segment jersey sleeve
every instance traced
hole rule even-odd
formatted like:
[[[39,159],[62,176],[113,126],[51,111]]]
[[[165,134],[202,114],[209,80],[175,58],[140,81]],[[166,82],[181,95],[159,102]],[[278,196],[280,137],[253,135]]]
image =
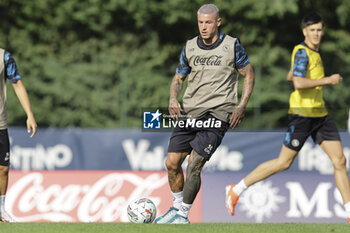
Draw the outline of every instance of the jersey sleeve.
[[[250,61],[244,48],[241,44],[238,38],[235,43],[235,67],[237,70],[240,69],[244,68],[246,66],[250,63]]]
[[[177,73],[183,76],[187,76],[191,71],[191,67],[189,65],[186,55],[186,47],[185,45],[182,51],[180,56],[179,63],[176,69],[176,73]]]
[[[17,66],[15,61],[11,54],[9,52],[5,51],[4,57],[5,69],[5,78],[7,78],[11,83],[15,83],[22,78],[21,77],[19,74]]]
[[[299,49],[295,54],[293,68],[293,76],[301,77],[305,77],[307,72],[308,60],[309,62],[308,57],[306,52],[305,49]]]

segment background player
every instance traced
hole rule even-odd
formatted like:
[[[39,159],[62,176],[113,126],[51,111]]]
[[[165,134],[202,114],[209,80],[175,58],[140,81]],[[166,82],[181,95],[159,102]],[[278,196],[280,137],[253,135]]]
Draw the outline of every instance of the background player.
[[[10,161],[10,147],[7,126],[6,96],[6,81],[7,79],[11,82],[15,92],[27,116],[26,125],[27,123],[27,130],[32,138],[35,134],[37,129],[37,125],[34,116],[32,112],[30,103],[27,92],[21,80],[21,77],[18,72],[17,66],[13,58],[10,53],[0,48],[0,118],[0,222],[14,222],[13,218],[5,211],[5,200],[8,183],[8,177]]]
[[[339,134],[336,126],[326,110],[322,95],[322,86],[335,85],[342,83],[342,78],[339,74],[335,74],[325,77],[322,61],[318,50],[324,32],[323,28],[324,24],[321,16],[316,13],[312,13],[304,17],[302,21],[302,31],[305,38],[304,42],[294,47],[292,55],[291,71],[286,78],[293,82],[295,91],[290,95],[289,120],[288,129],[278,158],[265,162],[260,165],[243,179],[236,185],[228,185],[226,188],[226,206],[231,215],[234,215],[234,210],[239,197],[246,188],[278,172],[288,169],[294,160],[296,156],[309,136],[311,136],[315,143],[319,144],[332,161],[334,168],[335,183],[341,194],[347,215],[350,222],[350,187],[349,180],[346,168],[346,159],[344,155]]]

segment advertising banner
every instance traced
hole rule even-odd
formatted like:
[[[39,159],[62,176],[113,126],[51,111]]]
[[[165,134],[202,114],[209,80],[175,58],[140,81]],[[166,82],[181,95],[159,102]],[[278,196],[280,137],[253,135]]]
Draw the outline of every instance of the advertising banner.
[[[27,134],[25,128],[10,128],[9,132],[11,143],[11,169],[26,171],[33,170],[122,170],[145,171],[164,171],[168,143],[171,133],[162,131],[156,132],[145,132],[138,130],[95,130],[70,128],[66,129],[56,129],[52,128],[40,129],[35,137],[30,139]],[[278,156],[285,135],[284,131],[256,132],[229,131],[225,136],[220,146],[203,169],[203,173],[218,172],[229,172],[250,171],[263,162]],[[333,174],[333,167],[328,157],[318,145],[314,145],[310,138],[305,144],[291,167],[290,171],[324,174]],[[344,153],[347,159],[347,166],[349,169],[350,153],[350,134],[346,132],[341,132]]]
[[[235,215],[231,216],[226,209],[225,204],[225,186],[228,184],[234,184],[239,182],[248,173],[225,173],[205,174],[202,189],[202,198],[203,222],[255,222],[259,223],[264,222],[313,222],[332,223],[336,222],[347,223],[347,218],[340,193],[336,187],[333,175],[321,175],[313,173],[307,174],[303,173],[289,172],[288,170],[281,173],[276,174],[261,182],[255,184],[247,189],[240,197],[236,208]]]
[[[152,200],[155,204],[157,208],[157,216],[164,214],[172,205],[172,200],[166,172],[96,171],[80,171],[50,171],[31,172],[11,171],[9,187],[6,197],[6,204],[5,208],[12,214],[17,221],[24,222],[129,222],[127,215],[127,206],[130,201],[140,197],[146,197]],[[201,197],[201,191],[197,197],[196,202],[191,209],[190,218],[192,222],[202,222]]]
[[[155,203],[158,211],[157,216],[164,214],[172,204],[171,196],[167,180],[166,172],[101,171],[80,171],[49,171],[33,172],[11,171],[9,188],[6,199],[6,208],[19,222],[128,222],[126,207],[128,202],[138,197],[147,197]],[[234,172],[206,173],[202,175],[202,186],[191,210],[189,218],[191,222],[303,222],[343,222],[347,222],[345,212],[340,194],[335,185],[333,175],[310,174],[291,172],[286,170],[252,186],[243,193],[238,202],[235,216],[231,216],[227,211],[225,205],[225,185],[239,182],[248,173]]]

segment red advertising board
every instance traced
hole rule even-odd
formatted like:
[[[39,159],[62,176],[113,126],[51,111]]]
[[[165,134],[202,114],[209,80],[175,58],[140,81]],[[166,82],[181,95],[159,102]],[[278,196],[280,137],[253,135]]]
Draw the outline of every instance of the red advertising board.
[[[6,209],[13,215],[15,219],[21,222],[41,222],[45,221],[52,222],[128,222],[127,211],[127,205],[130,201],[139,197],[146,197],[152,200],[157,206],[157,216],[164,214],[172,204],[172,199],[168,183],[167,172],[143,172],[121,171],[92,171],[72,170],[70,171],[45,171],[31,172],[11,171],[9,187],[6,197]],[[191,222],[202,222],[202,217],[201,205],[202,199],[202,193],[200,191],[192,208],[189,218]]]

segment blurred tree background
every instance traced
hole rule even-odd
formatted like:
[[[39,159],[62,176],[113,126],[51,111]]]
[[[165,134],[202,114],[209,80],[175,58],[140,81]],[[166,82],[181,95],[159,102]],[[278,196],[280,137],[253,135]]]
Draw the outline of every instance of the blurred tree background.
[[[198,34],[196,15],[197,9],[208,1],[198,0],[189,1],[185,0],[67,0],[63,1],[51,0],[0,0],[0,47],[4,48],[14,56],[31,100],[34,113],[40,127],[135,128],[141,126],[142,108],[168,107],[169,86],[175,71],[180,53],[186,41]],[[300,28],[300,21],[307,12],[318,11],[326,20],[326,32],[320,50],[324,63],[326,74],[339,73],[345,78],[343,84],[324,89],[324,95],[330,114],[341,128],[345,128],[350,99],[350,9],[350,0],[217,0],[211,2],[218,6],[223,23],[221,29],[224,33],[240,38],[256,71],[256,84],[242,128],[285,128],[289,94],[293,88],[285,79],[290,63],[290,55],[294,45],[302,41],[303,37]],[[8,112],[9,124],[13,126],[24,126],[25,117],[19,103],[10,87],[8,87]]]

